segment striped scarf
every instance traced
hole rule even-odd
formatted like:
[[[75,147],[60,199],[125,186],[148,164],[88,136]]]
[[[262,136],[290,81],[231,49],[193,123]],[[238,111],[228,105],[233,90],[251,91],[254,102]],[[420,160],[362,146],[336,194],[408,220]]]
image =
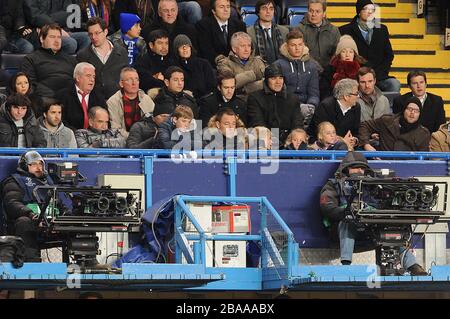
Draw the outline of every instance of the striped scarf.
[[[86,9],[88,19],[89,19],[93,17],[99,17],[103,19],[106,23],[107,27],[109,26],[109,11],[107,7],[103,1],[101,1],[100,4],[96,5],[91,2],[89,4]]]
[[[265,48],[265,34],[263,29],[260,25],[259,23],[259,19],[258,19],[253,26],[254,28],[256,40],[256,45],[258,49],[259,53],[260,56],[264,59],[266,55]],[[278,50],[284,42],[280,31],[277,25],[273,23],[272,28],[272,41],[275,48],[276,60],[279,58],[279,52]]]

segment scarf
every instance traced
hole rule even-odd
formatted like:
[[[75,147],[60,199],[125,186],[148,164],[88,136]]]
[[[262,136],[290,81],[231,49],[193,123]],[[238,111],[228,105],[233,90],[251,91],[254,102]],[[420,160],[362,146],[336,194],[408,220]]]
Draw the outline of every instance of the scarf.
[[[419,120],[414,123],[408,123],[405,119],[403,113],[400,117],[399,124],[400,122],[400,134],[404,134],[409,132],[419,127],[419,124],[420,126]]]
[[[361,21],[358,17],[357,22],[359,28],[360,28],[362,35],[368,45],[369,43],[370,45],[375,25],[375,19],[372,20],[367,22],[368,23]]]
[[[356,61],[345,61],[341,60],[339,56],[336,56],[330,63],[335,69],[335,71],[332,76],[332,78],[331,87],[334,88],[335,84],[339,81],[346,78],[355,79],[356,81],[358,71],[360,67],[360,64]]]
[[[255,32],[256,42],[256,47],[258,48],[259,54],[264,60],[266,56],[265,47],[265,33],[259,23],[259,18],[255,23],[253,27]],[[285,42],[277,25],[273,24],[272,27],[272,41],[275,49],[275,53],[276,55],[275,60],[277,60],[278,59],[280,55],[278,50],[284,42]]]
[[[139,53],[139,49],[137,45],[137,42],[139,38],[131,39],[127,36],[124,34],[122,34],[122,39],[127,49],[128,53],[128,61],[129,65],[132,65],[135,61]]]

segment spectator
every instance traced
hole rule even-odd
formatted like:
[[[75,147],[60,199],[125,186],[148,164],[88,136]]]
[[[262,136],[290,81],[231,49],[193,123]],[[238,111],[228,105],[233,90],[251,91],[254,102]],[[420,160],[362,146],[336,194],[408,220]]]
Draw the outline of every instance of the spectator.
[[[157,1],[149,0],[115,0],[112,15],[113,22],[116,29],[120,26],[120,13],[130,13],[138,15],[142,19],[141,22],[142,28],[144,29],[154,21],[155,17],[155,8],[157,5]]]
[[[158,94],[154,100],[156,104],[163,103],[169,103],[173,105],[172,111],[179,105],[184,105],[190,107],[195,117],[199,116],[198,115],[198,107],[195,100],[192,96],[187,93],[183,91],[184,87],[184,74],[183,70],[178,67],[172,66],[167,69],[164,76],[165,87],[160,89]]]
[[[263,86],[263,78],[265,66],[264,62],[261,57],[252,55],[251,39],[249,35],[244,32],[236,32],[231,39],[231,44],[232,50],[227,57],[221,55],[216,58],[218,72],[223,72],[224,70],[231,71],[234,75],[236,79],[236,85],[237,95],[246,101],[248,94],[260,90]]]
[[[366,151],[428,151],[431,136],[428,130],[420,124],[419,118],[423,108],[419,99],[415,97],[411,97],[405,102],[405,107],[402,113],[385,115],[377,119],[368,121],[362,123],[360,129],[360,136],[361,144]],[[379,146],[376,150],[370,143],[370,137],[375,133],[379,135]]]
[[[211,118],[222,108],[231,108],[234,112],[245,125],[248,123],[247,116],[247,106],[245,101],[236,96],[236,80],[233,73],[229,71],[224,71],[219,73],[217,79],[218,84],[216,89],[212,92],[199,100],[199,117],[202,122],[202,126],[206,127]]]
[[[79,2],[82,12],[82,23],[86,25],[88,21],[93,18],[97,18],[104,22],[106,29],[112,32],[115,30],[115,26],[113,25],[112,12],[112,4],[110,0],[76,0]]]
[[[302,129],[295,129],[291,131],[291,132],[287,137],[285,142],[284,145],[283,149],[288,150],[306,150],[308,146],[308,136],[306,132]]]
[[[26,147],[28,148],[33,147],[46,147],[47,144],[42,131],[31,109],[31,102],[28,97],[18,94],[13,94],[7,98],[4,108],[2,108],[0,115],[0,133],[0,147],[17,147],[21,148]]]
[[[279,143],[274,143],[274,141],[271,130],[262,126],[258,126],[253,128],[249,129],[248,133],[249,147],[250,150],[262,150],[260,151],[268,150],[277,149],[277,144]]]
[[[109,129],[109,118],[108,111],[101,107],[97,106],[89,109],[89,125],[88,129],[80,129],[75,132],[76,141],[79,148],[124,148],[126,145],[126,138],[122,135],[118,129]]]
[[[196,57],[196,50],[194,49],[190,40],[186,35],[180,34],[175,38],[173,46],[174,50],[174,54],[176,61],[175,65],[183,69],[185,76],[185,89],[193,93],[194,98],[199,98],[213,91],[216,85],[215,75],[213,69],[208,61],[202,58]]]
[[[264,86],[262,90],[250,94],[248,100],[248,118],[250,127],[263,126],[269,129],[279,128],[279,136],[280,146],[284,143],[291,130],[298,128],[303,128],[303,118],[299,106],[297,97],[293,94],[287,92],[284,82],[284,77],[280,66],[276,64],[272,64],[266,68],[264,76],[265,76]]]
[[[43,115],[38,120],[41,129],[47,142],[47,148],[77,148],[77,143],[74,134],[72,130],[64,126],[62,122],[63,105],[55,100],[48,100],[44,106],[43,111]]]
[[[163,75],[167,68],[175,63],[169,55],[169,36],[167,32],[163,30],[154,30],[149,35],[148,39],[149,51],[136,62],[136,70],[138,71],[140,80],[140,88],[146,92],[150,89],[155,88],[159,88],[164,86],[164,77]]]
[[[279,25],[273,22],[276,6],[274,0],[258,0],[255,6],[255,10],[258,18],[253,26],[247,27],[247,32],[251,37],[255,55],[261,56],[261,57],[268,65],[280,58],[279,49],[283,43],[289,30],[286,26]]]
[[[286,38],[286,43],[281,46],[280,50],[281,58],[275,62],[280,65],[283,73],[285,83],[288,92],[296,94],[301,105],[302,114],[305,121],[305,125],[308,126],[316,106],[319,104],[319,83],[317,63],[310,60],[309,54],[309,50],[304,44],[303,35],[299,30],[294,30],[289,32]]]
[[[350,140],[346,141],[345,139],[337,135],[334,125],[327,121],[323,121],[318,126],[317,139],[310,147],[311,149],[316,150],[353,150],[352,144]]]
[[[132,125],[140,120],[144,117],[150,117],[155,105],[152,99],[143,91],[139,89],[139,76],[136,70],[130,67],[125,67],[120,73],[120,84],[121,90],[117,91],[107,102],[108,110],[110,115],[111,127],[114,129],[119,129],[124,137],[128,137],[128,133]]]
[[[375,70],[377,79],[377,86],[383,91],[400,91],[400,82],[393,77],[388,76],[394,56],[389,36],[388,28],[383,24],[381,24],[379,20],[375,19],[375,13],[376,7],[371,0],[358,0],[356,3],[356,15],[350,23],[340,27],[340,31],[342,35],[347,34],[351,36],[355,41],[360,55],[368,61],[368,65]]]
[[[39,45],[38,37],[36,29],[31,27],[26,23],[23,10],[23,0],[0,0],[0,25],[5,28],[5,36],[8,41],[7,50],[13,53],[24,54],[28,54],[34,51],[34,45]]]
[[[73,72],[74,84],[73,82],[66,88],[58,92],[58,100],[64,105],[65,111],[63,114],[63,122],[69,127],[74,130],[88,127],[89,123],[88,114],[89,109],[95,106],[100,106],[106,108],[106,102],[103,95],[95,88],[95,84],[96,80],[95,75],[95,68],[93,65],[86,62],[79,62],[76,66]]]
[[[221,108],[213,117],[208,124],[208,129],[205,130],[203,135],[204,139],[205,149],[214,150],[241,150],[246,148],[246,132],[244,124],[237,116],[231,108]]]
[[[230,0],[211,0],[211,15],[205,17],[196,24],[197,32],[199,35],[199,42],[200,56],[206,59],[214,66],[216,57],[220,55],[227,55],[230,51],[231,48],[230,43],[231,36],[238,31],[246,32],[246,27],[243,22],[231,17],[230,4]]]
[[[128,65],[127,51],[120,45],[114,45],[107,39],[108,31],[106,23],[100,17],[95,17],[88,20],[87,25],[87,29],[91,44],[90,46],[77,53],[77,62],[87,62],[95,66],[96,72],[96,85],[106,99],[112,96],[120,88],[118,84],[120,71],[121,70]]]
[[[1,64],[1,56],[3,49],[7,46],[8,42],[7,38],[6,37],[6,33],[4,28],[1,24],[0,26],[0,66]],[[9,80],[9,75],[6,71],[1,68],[0,69],[0,86],[6,86],[6,82],[7,84]]]
[[[133,124],[130,130],[129,135],[127,139],[127,148],[134,149],[156,149],[160,148],[157,135],[158,133],[159,127],[163,122],[167,121],[171,114],[173,110],[172,104],[168,103],[164,103],[160,104],[156,104],[152,116],[143,117],[141,120]]]
[[[421,71],[411,71],[407,77],[407,82],[411,92],[405,94],[394,99],[393,108],[393,113],[398,113],[403,110],[408,99],[413,96],[418,98],[421,102],[423,107],[422,108],[419,121],[424,126],[432,133],[438,130],[441,124],[445,123],[445,112],[442,97],[428,92],[426,91],[427,85],[427,78],[425,72]]]
[[[35,94],[34,94],[32,85],[31,85],[29,77],[23,72],[18,72],[13,76],[11,78],[9,84],[7,88],[7,94],[10,95],[16,93],[26,96],[29,98],[32,104],[32,109],[35,116],[38,117],[42,115],[42,102],[40,98]]]
[[[33,91],[40,97],[54,97],[59,90],[69,87],[72,81],[72,75],[76,63],[74,58],[61,51],[61,43],[62,29],[56,24],[43,26],[40,32],[40,39],[42,47],[30,54],[26,56],[20,70],[28,75],[33,87]]]
[[[161,123],[158,135],[158,141],[160,146],[164,149],[173,149],[176,145],[178,149],[182,150],[187,150],[191,151],[193,149],[194,137],[194,132],[195,131],[191,130],[192,121],[194,117],[191,107],[180,105],[179,104],[173,112],[172,116],[165,121],[166,122]]]
[[[376,85],[376,76],[375,71],[371,68],[367,67],[363,67],[358,70],[357,78],[359,85],[359,97],[358,102],[361,108],[361,122],[376,119],[386,114],[390,114],[391,112],[389,101],[382,93],[380,89]]]
[[[62,27],[61,31],[62,41],[62,51],[70,55],[75,54],[77,50],[81,50],[89,45],[89,39],[86,32],[69,32],[73,28],[68,25],[68,21],[71,21],[70,16],[72,12],[68,7],[72,5],[73,7],[72,1],[66,0],[62,1],[42,0],[38,1],[32,0],[24,0],[23,9],[27,20],[33,28],[42,28],[46,25],[53,24],[57,24]]]
[[[140,36],[141,30],[140,22],[141,20],[138,15],[127,13],[120,13],[120,30],[115,33],[108,38],[114,43],[112,44],[121,46],[125,49],[128,54],[128,65],[134,65],[139,58],[143,56],[147,53],[147,48],[144,39]]]
[[[333,88],[338,81],[345,78],[348,78],[356,80],[358,71],[365,60],[358,53],[358,49],[353,39],[349,35],[345,35],[340,38],[335,54],[331,60],[330,64],[325,68],[321,76],[319,84],[320,86],[320,95],[322,100],[327,97],[332,95]]]
[[[361,109],[358,103],[357,103],[359,95],[358,90],[358,82],[351,79],[341,79],[336,85],[334,89],[334,96],[324,99],[317,108],[307,132],[310,136],[316,136],[316,130],[321,122],[327,121],[334,125],[337,134],[347,140],[351,141],[350,145],[354,148],[357,143],[357,139],[361,115]]]
[[[431,134],[431,138],[429,147],[430,151],[435,152],[450,152],[450,133],[449,126],[450,122],[446,122],[440,126],[439,130]]]
[[[195,49],[198,49],[197,33],[194,25],[185,22],[179,15],[179,5],[186,2],[179,2],[178,5],[176,0],[159,0],[158,9],[158,15],[154,22],[146,28],[143,29],[143,34],[147,44],[149,41],[149,35],[151,31],[163,29],[169,34],[169,52],[174,53],[172,46],[174,40],[178,35],[183,34],[189,37]]]
[[[361,153],[355,152],[348,152],[342,161],[332,179],[329,179],[320,192],[320,208],[324,223],[330,232],[331,237],[334,241],[339,240],[340,248],[340,257],[342,265],[350,265],[352,261],[352,257],[355,246],[355,241],[360,248],[374,249],[373,245],[364,240],[366,238],[373,239],[373,233],[368,229],[345,217],[348,203],[346,197],[343,186],[346,179],[350,176],[358,176],[363,177],[371,171],[366,158]],[[402,266],[415,276],[420,275],[427,275],[427,272],[418,264],[413,254],[409,250],[404,249],[403,258],[401,258]]]
[[[335,52],[340,38],[340,33],[338,28],[329,22],[326,16],[326,9],[327,5],[326,0],[308,0],[308,10],[298,27],[303,35],[305,44],[309,49],[310,54],[324,69],[330,62],[331,58]]]

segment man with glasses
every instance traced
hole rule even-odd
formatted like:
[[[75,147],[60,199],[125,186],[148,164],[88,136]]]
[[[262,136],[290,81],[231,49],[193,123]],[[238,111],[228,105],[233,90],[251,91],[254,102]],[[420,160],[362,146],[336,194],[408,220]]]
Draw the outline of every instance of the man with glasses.
[[[327,121],[333,124],[336,130],[337,135],[351,140],[351,146],[356,146],[358,141],[357,137],[360,124],[361,109],[357,101],[359,97],[358,86],[358,82],[352,79],[345,78],[336,83],[333,93],[334,95],[323,100],[316,109],[314,115],[308,128],[308,133],[311,138],[310,141],[314,142],[317,132],[318,125],[323,122]]]
[[[406,102],[402,112],[396,114],[384,115],[378,119],[367,121],[362,123],[359,131],[361,144],[366,151],[428,151],[431,135],[427,128],[420,124],[419,119],[423,108],[420,100],[416,97],[410,97]],[[369,143],[370,137],[375,133],[379,135],[379,146],[377,150]]]
[[[149,117],[152,113],[155,105],[153,101],[143,90],[139,89],[140,80],[137,72],[134,68],[126,67],[120,72],[120,80],[119,85],[121,89],[108,99],[107,104],[110,116],[111,128],[120,130],[121,134],[126,138],[131,127],[135,123],[139,121],[144,117]]]
[[[95,66],[96,74],[96,85],[101,91],[106,99],[110,97],[119,90],[119,76],[122,69],[128,65],[127,51],[121,45],[113,45],[112,42],[107,39],[108,33],[108,29],[105,21],[98,17],[93,17],[87,21],[87,31],[91,42],[90,46],[78,52],[77,57],[77,62],[87,62]]]
[[[338,28],[329,22],[326,16],[326,9],[327,5],[326,0],[308,0],[308,11],[298,26],[298,28],[303,34],[305,44],[309,49],[309,54],[324,68],[329,64],[332,57],[336,50],[336,48],[340,38],[340,33]]]
[[[372,0],[358,0],[356,3],[356,15],[350,23],[342,26],[339,29],[342,35],[347,34],[353,37],[358,47],[359,54],[368,61],[368,66],[372,67],[375,71],[377,80],[377,86],[383,91],[400,92],[400,83],[396,78],[388,76],[394,57],[387,26],[380,23],[380,19],[376,18],[378,8],[374,4]]]

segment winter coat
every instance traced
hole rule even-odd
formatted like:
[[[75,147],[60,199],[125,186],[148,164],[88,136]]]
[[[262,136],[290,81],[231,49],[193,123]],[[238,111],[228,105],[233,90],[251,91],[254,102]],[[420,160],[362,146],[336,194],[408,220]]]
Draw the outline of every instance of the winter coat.
[[[60,51],[55,53],[50,49],[39,48],[39,49],[30,54],[25,57],[20,69],[27,74],[33,87],[33,91],[40,97],[55,97],[58,91],[68,87],[73,83],[73,71],[76,64],[75,58]]]
[[[164,81],[154,78],[153,75],[160,73],[164,73],[167,68],[175,64],[175,61],[168,55],[163,57],[157,54],[150,50],[143,56],[137,59],[135,64],[135,68],[138,72],[140,81],[140,88],[146,92],[152,88],[159,88],[164,86]]]
[[[64,126],[62,121],[55,132],[52,132],[47,129],[44,124],[44,118],[40,117],[38,120],[40,127],[47,142],[47,148],[77,148],[77,144],[74,133],[70,128]]]
[[[389,76],[389,72],[394,56],[389,36],[388,28],[383,23],[373,29],[373,33],[370,44],[367,44],[360,31],[357,21],[358,16],[355,16],[349,24],[344,25],[339,28],[341,35],[349,34],[356,43],[360,55],[368,61],[367,66],[371,67],[375,70],[377,81],[386,80]]]
[[[289,31],[288,27],[281,25],[276,24],[272,24],[271,34],[271,38],[275,49],[275,55],[273,61],[269,61],[266,52],[266,36],[264,31],[260,25],[258,19],[253,26],[247,27],[247,34],[251,37],[252,41],[252,48],[254,48],[254,54],[261,57],[267,64],[271,64],[276,60],[280,58],[279,49],[284,42]]]
[[[69,17],[72,13],[66,11],[67,7],[72,4],[72,0],[24,0],[24,12],[27,19],[33,26],[41,28],[45,25],[53,23],[57,23],[63,28],[65,28]]]
[[[449,126],[449,122],[446,122],[440,126],[439,130],[431,134],[431,138],[430,142],[429,149],[432,152],[450,152],[450,141]]]
[[[388,98],[384,96],[379,88],[375,86],[374,89],[375,96],[375,100],[373,104],[368,103],[359,96],[358,102],[361,108],[361,122],[376,119],[386,114],[392,114],[391,110],[390,105]]]
[[[160,103],[169,103],[173,105],[173,109],[174,111],[177,105],[184,105],[189,107],[193,110],[194,118],[198,118],[198,107],[196,102],[194,98],[190,95],[184,92],[182,92],[175,94],[171,92],[165,87],[161,88],[158,94],[153,101],[157,104]]]
[[[298,28],[303,34],[305,44],[309,49],[310,54],[324,69],[329,64],[331,59],[334,54],[341,35],[338,28],[332,24],[325,18],[323,19],[322,26],[318,27],[310,23],[306,14],[298,26]]]
[[[107,104],[109,114],[110,118],[111,128],[120,130],[123,136],[128,137],[128,133],[126,129],[123,105],[123,93],[121,89],[108,99]],[[139,90],[138,95],[139,101],[138,105],[141,111],[141,117],[145,116],[149,116],[153,111],[155,104],[152,99],[141,90]]]
[[[358,71],[361,65],[356,61],[343,61],[338,57],[333,58],[329,65],[325,68],[321,75],[319,84],[320,88],[320,94],[321,100],[329,96],[332,96],[334,87],[337,82],[342,79],[348,78],[356,80]]]
[[[446,122],[445,112],[442,97],[431,93],[426,92],[427,96],[423,105],[422,111],[419,119],[420,123],[425,127],[432,133],[438,130],[441,124]],[[393,113],[398,113],[403,111],[406,106],[406,101],[413,95],[411,91],[394,99],[393,106]]]
[[[249,127],[263,126],[269,129],[275,128],[279,128],[280,144],[283,144],[292,129],[303,128],[303,117],[300,109],[298,100],[295,95],[287,92],[285,86],[281,92],[275,93],[265,84],[263,89],[249,95],[248,102],[248,113]]]
[[[231,50],[228,57],[221,55],[216,58],[218,72],[227,70],[234,74],[236,81],[236,85],[237,95],[245,100],[250,93],[260,90],[263,86],[263,81],[265,66],[264,62],[261,57],[251,55],[246,63],[244,65],[237,55],[235,55]]]
[[[235,95],[227,102],[225,102],[221,93],[217,88],[215,91],[201,98],[198,103],[199,105],[199,117],[202,122],[202,127],[206,127],[211,117],[215,115],[221,108],[231,108],[238,116],[243,122],[246,127],[248,122],[247,109],[247,105],[245,101]]]
[[[77,53],[77,62],[87,62],[94,65],[96,73],[96,88],[100,90],[106,100],[120,89],[119,83],[121,70],[128,65],[128,53],[122,46],[114,45],[109,57],[105,64],[102,63],[92,47],[90,45]]]
[[[186,132],[181,132],[177,129],[173,123],[173,118],[171,117],[161,124],[157,136],[159,146],[163,149],[172,149],[188,151],[194,150],[196,147],[195,142],[200,142],[199,148],[202,148],[202,139],[197,130],[193,130]]]
[[[87,129],[80,129],[75,132],[76,141],[79,148],[125,148],[126,144],[126,138],[121,134],[119,130],[115,129],[109,129],[104,131],[100,131],[90,127]]]
[[[374,133],[379,133],[379,144],[378,151],[429,151],[430,133],[426,128],[420,125],[417,128],[402,134],[400,132],[400,117],[404,114],[390,114],[388,115],[384,115],[378,119],[367,121],[362,123],[359,132],[360,144],[362,145],[369,144],[370,137]]]
[[[120,29],[116,32],[108,37],[108,38],[113,44],[115,46],[117,45],[122,47],[126,51],[128,56],[128,49],[124,42],[122,38],[122,33]],[[136,60],[140,60],[138,59],[143,56],[147,53],[147,44],[144,39],[140,36],[139,37],[136,43],[139,51],[139,54]],[[133,63],[136,64],[136,61]]]
[[[43,132],[39,126],[38,122],[30,108],[29,107],[23,119],[23,124],[26,147],[29,148],[33,147],[36,148],[45,148],[47,145],[47,141],[45,140]],[[18,147],[18,130],[9,112],[3,106],[0,112],[0,147]]]
[[[246,148],[246,138],[245,134],[240,134],[239,133],[244,131],[240,130],[238,133],[240,135],[236,135],[233,137],[226,137],[215,127],[212,128],[208,128],[204,130],[203,137],[204,149],[209,150],[242,150]]]
[[[126,142],[127,148],[134,149],[156,149],[160,148],[158,142],[157,135],[158,131],[158,127],[151,116],[150,117],[146,117],[132,125]]]
[[[0,0],[0,25],[4,27],[6,32],[6,37],[8,38],[14,34],[17,36],[19,36],[17,32],[21,28],[26,26],[25,18],[23,10],[23,0]],[[2,47],[0,44],[0,48]]]
[[[205,17],[196,24],[197,33],[199,36],[198,40],[199,44],[199,55],[209,61],[213,67],[216,65],[215,59],[218,55],[227,55],[230,50],[231,50],[230,43],[231,36],[238,31],[246,32],[246,25],[241,21],[236,19],[230,18],[227,23],[228,33],[228,38],[227,43],[225,43],[222,31],[215,17],[212,14],[206,17]]]
[[[334,97],[328,97],[322,101],[316,109],[308,129],[308,134],[313,142],[316,138],[318,125],[322,122],[327,121],[333,124],[336,130],[336,134],[339,136],[344,137],[350,129],[352,135],[356,137],[358,134],[360,124],[361,110],[358,103],[349,110],[348,110],[344,116],[338,102]]]
[[[318,70],[316,66],[317,62],[310,60],[309,54],[309,50],[306,46],[304,47],[303,56],[299,59],[292,58],[287,49],[287,44],[285,43],[280,47],[281,58],[275,62],[281,67],[287,89],[289,93],[293,93],[297,95],[300,103],[309,104],[316,106],[320,103],[319,93],[319,83]]]

